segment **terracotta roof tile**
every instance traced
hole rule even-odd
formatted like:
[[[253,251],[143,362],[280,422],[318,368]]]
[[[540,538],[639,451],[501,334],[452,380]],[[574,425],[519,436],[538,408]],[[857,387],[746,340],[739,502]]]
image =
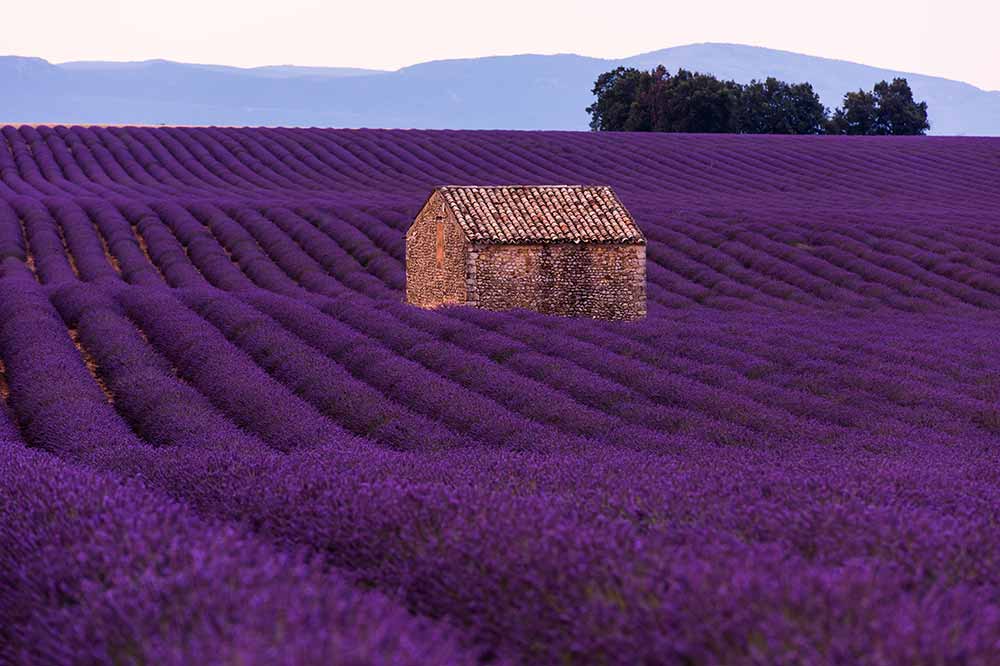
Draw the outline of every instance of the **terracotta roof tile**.
[[[436,189],[454,213],[459,224],[472,242],[505,244],[570,242],[581,243],[617,243],[640,244],[645,242],[643,234],[621,202],[610,187],[573,185],[519,186],[444,186]]]

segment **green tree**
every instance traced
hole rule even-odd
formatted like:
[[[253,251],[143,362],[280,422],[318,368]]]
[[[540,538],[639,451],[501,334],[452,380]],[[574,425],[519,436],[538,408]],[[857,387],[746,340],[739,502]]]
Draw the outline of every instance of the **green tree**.
[[[762,134],[820,134],[825,131],[828,118],[828,112],[809,83],[790,84],[769,76],[765,81],[752,80],[750,84],[742,87],[739,102],[739,131],[743,133]]]
[[[928,118],[926,101],[915,102],[912,91],[905,78],[895,78],[891,84],[883,81],[876,85],[873,92],[878,102],[878,116],[877,127],[884,128],[885,134],[900,135],[923,135],[931,128]]]
[[[640,72],[630,111],[621,128],[625,131],[664,131],[657,128],[656,124],[660,121],[662,101],[662,90],[665,83],[671,77],[664,66],[660,65],[652,70]]]
[[[738,132],[737,113],[741,87],[732,81],[721,81],[714,77],[681,69],[673,76],[661,65],[652,70],[646,71],[620,67],[600,75],[592,91],[598,99],[586,110],[591,116],[590,128],[597,131],[725,132]]]
[[[738,107],[741,87],[733,81],[722,81],[713,76],[681,69],[673,76],[666,75],[651,85],[649,105],[653,131],[714,133],[738,132]]]
[[[591,115],[590,128],[595,131],[624,131],[633,106],[637,99],[640,82],[645,74],[634,68],[619,67],[611,71],[602,73],[595,82],[592,92],[598,99],[585,110]]]
[[[842,107],[835,110],[827,128],[827,133],[832,134],[865,135],[880,134],[875,129],[877,114],[877,107],[875,98],[873,93],[861,90],[855,92],[849,92],[845,94]]]
[[[871,92],[864,91],[850,92],[845,95],[842,107],[836,110],[828,126],[828,132],[834,134],[863,135],[923,135],[930,127],[928,120],[926,102],[916,102],[906,78],[896,78],[890,83],[884,80],[876,84]]]

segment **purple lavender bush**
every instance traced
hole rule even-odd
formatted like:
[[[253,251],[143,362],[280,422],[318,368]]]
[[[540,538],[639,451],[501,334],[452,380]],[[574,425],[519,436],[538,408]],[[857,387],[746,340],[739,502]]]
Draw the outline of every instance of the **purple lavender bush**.
[[[641,135],[600,133],[7,126],[0,144],[0,664],[752,664],[1000,664],[1000,142],[992,139]],[[405,305],[404,233],[431,188],[445,183],[610,183],[628,206],[648,238],[648,318],[626,324],[457,307],[427,312]]]

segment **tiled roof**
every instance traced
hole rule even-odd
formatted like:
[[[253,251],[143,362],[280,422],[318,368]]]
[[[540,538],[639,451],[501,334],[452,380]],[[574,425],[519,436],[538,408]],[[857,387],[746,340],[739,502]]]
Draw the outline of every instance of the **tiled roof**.
[[[445,186],[437,189],[454,213],[459,224],[472,242],[505,244],[574,242],[579,243],[623,243],[640,244],[645,242],[644,236],[628,212],[609,186],[552,185],[548,186]]]

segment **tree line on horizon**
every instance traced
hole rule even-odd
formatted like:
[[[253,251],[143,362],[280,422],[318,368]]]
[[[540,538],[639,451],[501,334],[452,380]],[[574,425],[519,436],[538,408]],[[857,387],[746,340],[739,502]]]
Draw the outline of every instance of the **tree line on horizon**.
[[[662,64],[649,71],[622,67],[603,73],[597,79],[592,90],[597,100],[585,110],[591,115],[590,128],[594,131],[645,131],[664,132],[835,135],[924,135],[929,128],[926,102],[916,102],[906,78],[878,82],[871,91],[860,90],[845,94],[841,106],[832,112],[824,106],[809,83],[788,83],[772,77],[744,84],[682,69],[672,76]]]

